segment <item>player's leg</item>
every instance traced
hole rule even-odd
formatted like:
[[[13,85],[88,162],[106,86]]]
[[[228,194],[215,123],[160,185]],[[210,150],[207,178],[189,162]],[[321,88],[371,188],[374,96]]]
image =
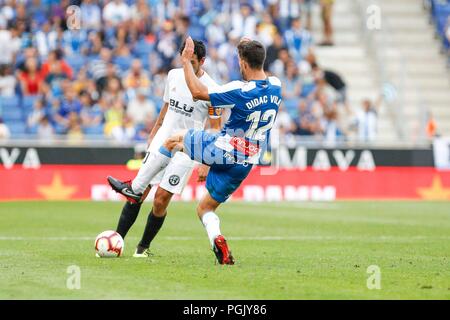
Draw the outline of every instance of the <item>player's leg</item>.
[[[148,256],[149,252],[147,249],[149,248],[152,241],[160,229],[167,213],[167,208],[172,198],[173,194],[181,194],[184,188],[187,184],[195,163],[185,154],[181,152],[174,153],[174,155],[168,166],[165,168],[164,173],[160,180],[159,186],[156,192],[153,203],[153,207],[148,217],[147,223],[141,240],[136,250],[135,257],[141,257]]]
[[[148,250],[152,241],[155,237],[161,228],[164,222],[165,218],[167,214],[167,208],[173,195],[174,194],[159,187],[158,186],[153,203],[153,206],[148,216],[145,228],[141,239],[137,247],[135,252],[134,257],[148,257],[150,253]]]
[[[164,170],[171,160],[173,154],[178,150],[182,150],[185,131],[183,131],[167,139],[157,152],[149,152],[144,159],[138,173],[131,183],[129,182],[123,182],[110,176],[108,177],[108,181],[113,190],[125,196],[129,201],[139,203],[137,202],[142,202],[142,197],[143,193],[150,182],[160,171]]]
[[[129,230],[136,220],[141,207],[142,202],[136,203],[131,202],[127,200],[123,207],[118,223],[116,230],[122,237],[124,239]],[[147,196],[152,186],[148,186],[143,195],[143,200]]]
[[[211,166],[206,182],[206,187],[208,192],[202,199],[198,205],[197,210],[198,215],[202,222],[205,228],[212,247],[217,259],[220,264],[234,264],[234,260],[225,238],[220,231],[220,220],[215,212],[219,205],[227,200],[231,195],[240,185],[242,181],[246,178],[250,171],[252,166],[239,164],[226,165],[215,164]]]
[[[206,231],[212,248],[215,254],[217,259],[220,264],[234,264],[234,259],[228,247],[225,237],[221,234],[220,225],[220,220],[217,214],[215,213],[220,204],[221,203],[212,198],[210,194],[206,193],[199,203],[197,207],[197,213]]]

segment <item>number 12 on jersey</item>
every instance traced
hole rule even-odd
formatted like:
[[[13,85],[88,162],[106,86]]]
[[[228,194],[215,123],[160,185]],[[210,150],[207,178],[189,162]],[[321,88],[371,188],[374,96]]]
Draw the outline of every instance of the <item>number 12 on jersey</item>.
[[[266,131],[271,129],[275,120],[276,114],[276,110],[270,109],[266,111],[261,115],[261,111],[255,111],[247,116],[246,122],[252,122],[247,131],[245,136],[250,139],[261,141],[264,141],[266,137]],[[267,123],[259,128],[260,122]]]

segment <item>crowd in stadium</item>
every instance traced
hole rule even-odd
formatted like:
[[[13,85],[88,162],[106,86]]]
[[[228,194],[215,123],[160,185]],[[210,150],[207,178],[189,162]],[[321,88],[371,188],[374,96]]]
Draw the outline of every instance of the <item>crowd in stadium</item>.
[[[284,102],[277,121],[281,134],[320,137],[335,141],[346,135],[338,118],[342,110],[347,110],[345,81],[339,75],[329,70],[321,70],[314,54],[316,45],[333,46],[333,33],[331,21],[333,0],[258,0],[248,1],[220,0],[140,0],[136,1],[114,0],[110,1],[2,0],[0,12],[0,89],[2,109],[0,124],[0,135],[13,137],[28,134],[47,140],[61,134],[73,142],[92,137],[106,137],[119,141],[145,141],[163,104],[162,98],[167,71],[179,65],[178,50],[186,34],[204,41],[207,46],[206,70],[219,84],[240,78],[236,46],[241,37],[246,36],[259,40],[267,47],[266,71],[281,78]],[[312,5],[321,6],[324,27],[323,39],[314,39],[310,33]],[[376,113],[368,102],[367,110],[376,119]],[[74,11],[66,9],[71,5],[76,5]]]

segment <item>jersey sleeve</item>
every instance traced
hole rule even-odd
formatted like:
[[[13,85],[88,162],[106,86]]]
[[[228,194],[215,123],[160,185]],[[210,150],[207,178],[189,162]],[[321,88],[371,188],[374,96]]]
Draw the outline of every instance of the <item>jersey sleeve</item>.
[[[208,88],[208,93],[210,98],[211,104],[214,108],[233,108],[237,102],[238,103],[241,98],[242,88],[244,83],[241,81],[233,81],[229,83],[221,86],[216,86]]]

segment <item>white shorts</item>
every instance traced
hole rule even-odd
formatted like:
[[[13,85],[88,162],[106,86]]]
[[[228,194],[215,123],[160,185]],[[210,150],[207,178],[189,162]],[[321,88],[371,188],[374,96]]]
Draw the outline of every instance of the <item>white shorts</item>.
[[[187,184],[190,177],[192,173],[195,163],[189,156],[182,152],[176,152],[165,169],[160,171],[151,181],[150,184],[153,185],[159,184],[159,187],[171,193],[180,195]]]

